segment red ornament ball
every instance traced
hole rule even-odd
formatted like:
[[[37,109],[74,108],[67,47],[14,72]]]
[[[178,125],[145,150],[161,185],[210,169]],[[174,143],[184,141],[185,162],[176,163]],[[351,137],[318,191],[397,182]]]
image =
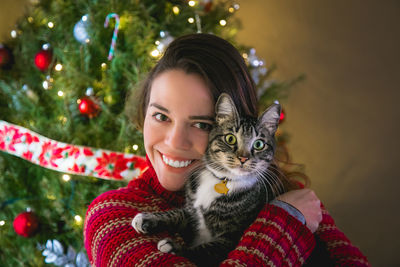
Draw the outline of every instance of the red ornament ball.
[[[285,114],[283,108],[280,115],[279,124],[283,122],[285,118]]]
[[[52,52],[48,50],[40,50],[35,56],[35,57],[34,61],[36,66],[39,70],[43,71],[47,70],[52,60]]]
[[[100,107],[99,106],[95,101],[88,97],[84,97],[78,100],[79,110],[81,114],[89,117],[90,118],[97,116],[100,111]]]
[[[11,66],[13,62],[13,56],[11,50],[5,46],[4,46],[0,44],[0,68],[6,69],[11,67]]]
[[[20,214],[14,219],[13,225],[15,232],[19,235],[25,237],[30,237],[34,235],[39,226],[37,217],[35,216],[33,212],[24,212]]]

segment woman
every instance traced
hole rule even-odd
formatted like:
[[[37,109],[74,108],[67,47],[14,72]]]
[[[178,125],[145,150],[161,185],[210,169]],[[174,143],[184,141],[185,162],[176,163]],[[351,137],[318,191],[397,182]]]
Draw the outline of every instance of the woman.
[[[208,141],[208,132],[212,125],[214,113],[214,105],[220,93],[227,93],[232,97],[240,114],[257,117],[258,113],[255,87],[242,57],[234,47],[221,38],[207,34],[194,34],[181,37],[172,42],[161,59],[150,73],[142,86],[136,107],[136,122],[143,131],[144,141],[149,167],[139,178],[131,181],[127,187],[103,193],[92,202],[88,209],[84,229],[85,244],[92,266],[192,266],[189,260],[175,255],[158,251],[157,242],[163,238],[167,237],[170,233],[161,233],[157,235],[139,235],[131,225],[131,220],[137,213],[145,211],[160,211],[178,207],[183,204],[182,188],[189,172],[195,168],[206,149]],[[330,265],[369,266],[367,259],[336,227],[333,220],[325,210],[321,209],[320,201],[310,189],[298,189],[287,192],[263,208],[256,219],[243,234],[242,238],[237,246],[220,265],[223,266],[299,266],[305,263],[310,265],[317,264]],[[173,236],[179,240],[179,236]]]

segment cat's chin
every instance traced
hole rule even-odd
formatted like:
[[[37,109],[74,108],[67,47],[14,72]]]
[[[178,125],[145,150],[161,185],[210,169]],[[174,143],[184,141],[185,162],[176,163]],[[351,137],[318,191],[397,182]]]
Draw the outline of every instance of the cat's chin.
[[[232,191],[240,191],[248,189],[253,187],[256,182],[257,184],[257,179],[255,175],[251,175],[243,176],[245,175],[241,175],[237,176],[232,176],[230,183],[231,183],[231,187]]]
[[[254,176],[253,171],[254,170],[251,170],[243,168],[234,168],[229,170],[230,172],[230,176],[238,176],[239,178],[247,176]]]
[[[230,180],[238,180],[242,179],[246,177],[254,177],[257,175],[251,170],[240,168],[233,168],[235,169],[229,168],[230,169],[227,168],[222,171],[219,171],[212,168],[209,167],[211,166],[206,165],[207,168],[217,177],[221,178],[225,177],[229,177]]]

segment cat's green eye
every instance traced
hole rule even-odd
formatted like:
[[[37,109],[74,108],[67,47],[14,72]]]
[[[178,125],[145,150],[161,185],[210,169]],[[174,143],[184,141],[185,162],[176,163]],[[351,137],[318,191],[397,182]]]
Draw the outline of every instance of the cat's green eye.
[[[226,143],[230,145],[234,145],[236,142],[236,137],[232,134],[227,134],[225,137],[225,139]]]
[[[256,150],[262,150],[265,146],[265,145],[264,141],[263,141],[259,139],[260,140],[256,140],[253,144],[253,148]]]

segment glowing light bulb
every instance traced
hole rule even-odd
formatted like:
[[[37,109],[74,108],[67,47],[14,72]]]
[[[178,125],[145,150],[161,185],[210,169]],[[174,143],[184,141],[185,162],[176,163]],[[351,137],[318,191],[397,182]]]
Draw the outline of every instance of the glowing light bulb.
[[[188,5],[192,7],[195,6],[196,2],[194,1],[190,1],[189,0]]]
[[[11,32],[11,36],[12,38],[16,38],[17,36],[17,31],[16,30],[12,30]]]
[[[44,81],[43,81],[42,85],[45,90],[46,88],[46,90],[50,88],[49,82],[46,80]]]
[[[101,65],[101,69],[104,70],[107,68],[107,64],[106,63],[102,63]]]
[[[0,221],[0,226],[4,226],[5,225],[5,221],[3,220]]]
[[[54,27],[54,23],[52,22],[50,22],[47,24],[49,28],[53,28]]]
[[[219,22],[221,26],[226,26],[227,23],[226,20],[220,20]]]
[[[56,64],[55,69],[57,71],[61,71],[63,67],[62,64]]]
[[[94,94],[94,89],[92,87],[88,87],[86,90],[85,95],[89,96],[93,96]]]
[[[188,22],[190,23],[194,23],[195,19],[194,21],[194,18],[190,17],[189,19],[188,17]]]
[[[137,146],[136,144],[132,146],[133,150],[136,151],[138,150],[138,144]]]
[[[155,49],[151,52],[151,56],[153,57],[157,57],[161,54],[160,53],[157,49]]]
[[[64,94],[64,92],[60,90],[61,91],[58,91],[57,95],[58,93],[58,96],[62,97]]]
[[[70,175],[66,174],[65,173],[62,177],[62,179],[66,182],[70,181],[71,178]]]
[[[175,6],[172,8],[173,13],[176,15],[177,15],[181,12],[180,11],[179,7]]]
[[[75,221],[77,224],[81,224],[82,222],[82,217],[78,215],[75,215],[74,217]]]

